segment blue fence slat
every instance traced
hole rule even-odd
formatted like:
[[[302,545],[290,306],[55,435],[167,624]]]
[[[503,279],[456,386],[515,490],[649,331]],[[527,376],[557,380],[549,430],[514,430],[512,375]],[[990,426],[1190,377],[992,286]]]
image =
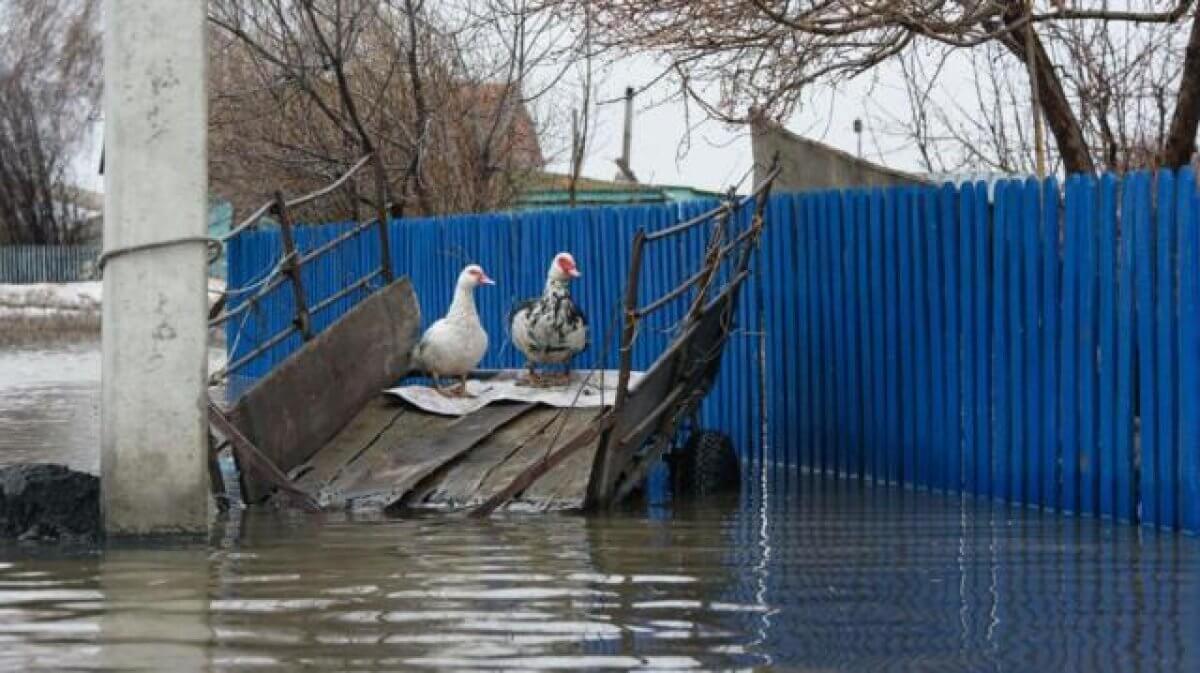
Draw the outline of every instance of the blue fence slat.
[[[810,402],[807,406],[808,432],[801,440],[805,443],[805,466],[811,470],[816,470],[819,463],[819,453],[822,440],[823,423],[821,389],[821,372],[823,365],[821,357],[821,333],[818,314],[819,308],[820,286],[818,275],[818,261],[821,251],[816,238],[814,203],[811,197],[803,196],[799,198],[802,216],[800,225],[803,236],[808,293],[804,301],[804,319],[806,323],[806,331],[810,336],[807,344],[806,361],[808,372],[809,387],[807,391]]]
[[[1132,177],[1132,187],[1136,192],[1136,205],[1133,212],[1134,220],[1135,271],[1137,296],[1136,307],[1137,318],[1138,396],[1140,447],[1138,468],[1141,496],[1139,521],[1154,523],[1158,521],[1157,495],[1158,491],[1157,468],[1159,446],[1158,441],[1156,368],[1157,364],[1155,355],[1156,343],[1154,299],[1154,242],[1153,219],[1150,212],[1150,183],[1148,174],[1138,173]]]
[[[870,304],[869,249],[868,241],[871,231],[869,225],[869,194],[863,190],[854,193],[855,207],[855,239],[856,247],[853,253],[857,275],[856,296],[858,323],[854,331],[855,345],[855,383],[859,410],[856,419],[857,447],[855,453],[857,474],[861,480],[871,476],[871,463],[867,448],[871,443],[871,428],[874,423],[874,400],[869,382],[872,359],[871,355],[872,337]]]
[[[1042,290],[1042,326],[1040,338],[1042,395],[1043,401],[1043,433],[1040,439],[1041,506],[1047,509],[1059,507],[1059,407],[1058,370],[1059,352],[1059,322],[1061,310],[1060,283],[1061,258],[1060,249],[1060,214],[1058,185],[1052,177],[1042,185],[1043,208],[1040,226]]]
[[[995,497],[1002,498],[1008,495],[1011,445],[1010,380],[1011,374],[1009,363],[1011,352],[1008,344],[1011,330],[1007,308],[1009,290],[1007,257],[1009,253],[1011,220],[1008,214],[1011,208],[1009,183],[1005,182],[995,186],[996,213],[993,228],[992,255],[992,353],[991,364],[992,388],[991,402],[992,424],[992,481],[989,491]]]
[[[946,488],[946,462],[944,457],[947,453],[946,426],[949,420],[946,410],[946,358],[943,295],[944,282],[942,257],[940,253],[942,230],[948,225],[941,221],[941,212],[937,190],[925,190],[923,203],[925,227],[926,277],[925,291],[928,321],[928,343],[930,366],[930,425],[931,437],[927,445],[927,465],[930,489],[942,490]]]
[[[1175,177],[1172,172],[1162,171],[1157,174],[1156,224],[1156,314],[1155,319],[1157,346],[1157,410],[1158,430],[1156,434],[1158,445],[1157,467],[1158,491],[1158,515],[1154,522],[1161,526],[1176,527],[1176,504],[1178,477],[1176,471],[1178,453],[1176,441],[1178,400],[1176,383],[1178,372],[1177,335],[1177,319],[1175,297],[1176,268],[1174,263],[1178,238],[1176,224]]]
[[[1177,181],[1172,173],[1068,179],[1064,194],[1055,181],[1014,180],[997,183],[992,200],[984,184],[775,195],[768,205],[768,228],[735,316],[735,325],[715,387],[702,406],[703,422],[729,433],[752,471],[803,467],[818,473],[982,496],[1200,531],[1200,245],[1194,175],[1185,169]],[[512,367],[521,364],[505,333],[504,315],[514,300],[539,292],[548,260],[561,248],[573,251],[585,272],[574,291],[591,318],[593,343],[577,366],[614,366],[619,302],[634,231],[658,229],[713,205],[708,203],[411,219],[391,223],[394,266],[413,280],[426,324],[445,310],[454,277],[467,258],[481,262],[499,284],[478,293],[482,321],[494,340],[483,366]],[[303,270],[305,297],[314,304],[372,269],[379,256],[377,236],[369,231]],[[659,295],[680,281],[702,258],[708,233],[703,227],[648,250],[640,291],[645,298]],[[292,295],[285,283],[227,329],[233,358],[249,352],[292,320]],[[274,267],[280,250],[277,230],[244,233],[231,243],[227,263],[231,289],[251,286]],[[680,299],[646,322],[634,351],[634,364],[643,369],[663,350],[691,298]],[[17,257],[0,246],[0,277],[39,267],[49,274],[70,274],[78,259],[39,250]],[[245,367],[241,377],[251,381],[282,362],[301,342],[294,336]],[[306,251],[334,239],[349,222],[297,229],[297,246]],[[322,331],[369,293],[360,291],[314,317],[314,328]],[[771,472],[769,484],[787,484],[787,475]]]
[[[977,233],[974,225],[976,190],[973,184],[967,183],[960,187],[959,229],[960,235],[959,259],[962,272],[960,282],[962,353],[962,381],[963,489],[968,493],[979,493],[980,487],[977,471],[977,419],[976,396],[977,340],[975,329],[975,288],[978,274],[975,244]]]
[[[916,415],[916,368],[915,323],[913,280],[911,204],[912,194],[910,190],[901,188],[898,193],[896,209],[898,235],[897,240],[897,256],[899,260],[899,330],[901,367],[899,373],[902,388],[901,395],[903,402],[900,418],[903,425],[903,435],[900,480],[914,484],[918,483],[919,476],[915,471]]]
[[[1197,213],[1196,175],[1188,168],[1180,172],[1179,178],[1177,227],[1179,232],[1179,330],[1180,340],[1179,363],[1179,455],[1180,482],[1179,487],[1180,521],[1183,529],[1193,531],[1200,530],[1200,412],[1200,344],[1200,232]]]
[[[836,470],[833,462],[837,439],[835,424],[836,401],[834,328],[833,324],[832,295],[834,252],[831,245],[832,237],[829,212],[825,205],[825,199],[817,196],[818,220],[817,230],[821,246],[819,258],[821,277],[821,312],[822,346],[820,361],[822,369],[822,391],[823,411],[819,466],[822,473],[831,473]]]
[[[938,195],[942,240],[941,248],[943,300],[945,308],[944,324],[945,342],[945,365],[944,436],[943,487],[949,492],[959,492],[962,487],[962,364],[960,308],[960,280],[959,235],[961,222],[957,205],[957,193],[953,186],[946,184],[940,189]]]
[[[840,192],[826,193],[826,207],[829,212],[829,228],[831,252],[830,261],[831,285],[832,349],[834,368],[833,380],[835,404],[832,429],[835,437],[834,452],[831,468],[836,474],[845,474],[848,460],[850,423],[847,333],[845,300],[847,294],[845,290],[845,243],[842,200]]]
[[[900,273],[902,256],[899,245],[898,190],[889,190],[884,196],[882,205],[883,213],[883,247],[885,279],[885,363],[886,379],[884,383],[886,395],[887,434],[888,440],[885,448],[886,466],[886,480],[891,483],[898,483],[903,479],[902,466],[903,447],[905,440],[903,414],[905,406],[901,381],[904,338],[900,307],[904,296],[901,290]]]
[[[1041,186],[1036,179],[1030,178],[1023,183],[1021,224],[1023,330],[1022,343],[1024,358],[1022,365],[1022,378],[1025,390],[1023,396],[1025,425],[1021,449],[1023,460],[1022,480],[1023,490],[1021,497],[1025,502],[1040,504],[1042,479],[1040,471],[1043,463],[1039,449],[1042,438],[1042,418],[1046,402],[1040,379],[1041,368],[1040,335],[1040,257],[1042,250],[1040,236],[1042,197]]]
[[[1096,241],[1098,226],[1096,215],[1095,186],[1093,177],[1087,176],[1081,181],[1079,193],[1081,201],[1079,211],[1080,222],[1077,231],[1080,255],[1079,274],[1079,326],[1078,330],[1079,430],[1078,473],[1080,512],[1088,514],[1096,513],[1098,468],[1096,433],[1097,424],[1096,411],[1096,331],[1097,309],[1096,274]]]
[[[1116,492],[1115,513],[1118,518],[1130,521],[1137,519],[1134,497],[1137,471],[1134,446],[1135,400],[1136,393],[1134,377],[1135,325],[1134,246],[1135,227],[1133,214],[1137,205],[1137,191],[1127,180],[1121,191],[1121,216],[1119,220],[1116,346],[1116,413],[1114,429],[1114,464],[1116,468]]]
[[[1008,466],[1008,491],[1003,494],[1005,498],[1019,502],[1025,497],[1024,487],[1025,465],[1024,455],[1028,447],[1025,413],[1028,396],[1025,383],[1025,344],[1024,333],[1028,326],[1024,325],[1023,261],[1024,257],[1022,246],[1024,226],[1023,185],[1017,181],[1012,181],[1005,193],[1008,203],[1005,241],[1007,248],[1008,275],[1006,280],[1008,284],[1006,315],[1009,322],[1010,419],[1011,418]]]
[[[1068,180],[1066,198],[1063,295],[1061,355],[1062,369],[1060,404],[1062,411],[1062,436],[1060,457],[1062,474],[1060,507],[1066,511],[1079,512],[1079,412],[1080,386],[1078,372],[1079,363],[1080,301],[1080,282],[1082,198],[1082,180],[1077,176]]]
[[[1100,184],[1100,192],[1097,267],[1098,275],[1097,282],[1100,294],[1100,308],[1098,324],[1098,426],[1098,462],[1099,512],[1106,517],[1113,517],[1116,512],[1117,473],[1119,469],[1116,459],[1115,447],[1117,410],[1115,406],[1117,385],[1116,364],[1116,281],[1117,273],[1116,250],[1118,241],[1116,225],[1116,179],[1110,175],[1104,175]]]
[[[886,341],[888,334],[885,319],[885,296],[886,272],[888,261],[884,246],[883,218],[884,198],[881,190],[871,190],[869,203],[870,217],[870,228],[869,235],[870,257],[866,265],[870,272],[871,288],[869,307],[871,314],[871,382],[873,421],[873,430],[868,437],[872,448],[871,468],[875,483],[882,483],[887,481],[887,453],[889,445],[887,397],[887,368]]]

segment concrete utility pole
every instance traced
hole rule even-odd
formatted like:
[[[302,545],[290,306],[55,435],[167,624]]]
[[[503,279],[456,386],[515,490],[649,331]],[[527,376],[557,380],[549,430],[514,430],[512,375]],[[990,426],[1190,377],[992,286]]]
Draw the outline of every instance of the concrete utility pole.
[[[206,234],[207,220],[205,1],[199,0],[104,0],[105,217],[104,242],[107,260],[102,308],[102,512],[108,534],[204,533],[208,525],[207,425],[205,411],[207,354],[206,313],[206,248],[198,239]],[[131,250],[151,243],[161,246]]]

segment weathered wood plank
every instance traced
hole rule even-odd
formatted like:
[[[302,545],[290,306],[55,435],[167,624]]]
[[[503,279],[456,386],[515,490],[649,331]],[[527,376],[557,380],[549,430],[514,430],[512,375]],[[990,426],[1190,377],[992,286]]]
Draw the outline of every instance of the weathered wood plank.
[[[350,508],[382,509],[393,505],[434,471],[468,451],[502,427],[533,408],[533,404],[496,404],[447,423],[445,418],[414,410],[403,415],[402,420],[432,418],[424,428],[417,430],[414,423],[398,423],[381,437],[374,447],[356,462],[368,462],[365,470],[355,471],[350,480],[335,484],[336,489],[327,493],[330,502],[341,502]]]
[[[291,475],[299,487],[314,495],[335,479],[342,469],[370,447],[390,427],[395,424],[408,407],[384,395],[379,395],[368,403],[330,442],[307,461],[293,470]]]
[[[534,465],[546,459],[552,450],[564,444],[597,420],[596,409],[557,409],[561,413],[535,437],[494,471],[490,478],[481,485],[479,503],[489,499]],[[592,456],[597,442],[593,441],[551,468],[531,484],[517,499],[540,507],[555,505],[546,499],[560,489],[564,492],[557,499],[577,501],[581,507],[590,473]],[[567,485],[580,481],[574,478],[574,473],[582,468],[583,474],[582,485],[577,492],[571,493]]]
[[[288,472],[308,459],[324,446],[381,390],[402,377],[409,367],[409,353],[418,336],[420,317],[416,298],[409,280],[401,279],[369,297],[287,359],[240,398],[233,410],[232,419],[243,434],[283,471]],[[244,492],[249,502],[258,502],[268,493],[268,487],[252,473],[246,473]]]
[[[530,441],[540,436],[543,429],[553,422],[561,410],[548,408],[537,408],[506,425],[454,462],[437,471],[404,498],[404,504],[411,506],[428,505],[450,507],[458,507],[481,500],[479,490],[488,477]]]

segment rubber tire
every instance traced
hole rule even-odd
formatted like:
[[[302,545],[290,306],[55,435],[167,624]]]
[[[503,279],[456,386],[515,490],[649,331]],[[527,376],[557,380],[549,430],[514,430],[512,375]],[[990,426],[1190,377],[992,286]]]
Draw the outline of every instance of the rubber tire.
[[[682,452],[673,462],[674,482],[677,492],[689,495],[704,496],[737,490],[740,483],[740,463],[731,439],[722,432],[704,430],[692,433]]]

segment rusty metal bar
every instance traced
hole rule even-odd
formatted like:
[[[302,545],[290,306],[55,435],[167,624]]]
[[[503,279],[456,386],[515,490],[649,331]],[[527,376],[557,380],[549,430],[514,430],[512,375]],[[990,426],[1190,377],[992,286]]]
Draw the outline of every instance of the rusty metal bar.
[[[307,307],[301,275],[301,267],[299,263],[299,254],[296,248],[294,237],[293,224],[287,211],[287,206],[281,192],[276,191],[274,212],[280,221],[280,229],[284,253],[281,269],[291,282],[292,292],[295,308],[295,315],[294,322],[304,341],[308,341],[312,339],[311,320]]]
[[[376,200],[380,247],[380,266],[386,283],[390,283],[393,279],[393,272],[391,263],[388,208],[388,194],[386,172],[380,152],[374,152],[374,157]]]
[[[322,311],[330,306],[335,302],[349,295],[354,291],[367,286],[376,277],[382,274],[383,269],[377,269],[350,285],[342,289],[313,306],[310,310],[310,314],[314,315]]]
[[[721,214],[724,211],[728,210],[730,206],[726,203],[722,203],[720,206],[695,217],[663,229],[650,233],[646,235],[646,240],[651,242],[675,235],[679,234]]]
[[[242,357],[230,364],[225,369],[225,373],[228,374],[232,373],[260,355],[296,332],[296,326],[292,325],[281,331]]]
[[[370,153],[361,158],[345,173],[332,183],[318,190],[286,202],[289,208],[300,206],[331,193],[340,187],[365,165],[372,156]],[[228,233],[221,238],[222,242],[226,242],[254,224],[264,215],[277,205],[273,199],[260,207],[236,226]]]
[[[621,339],[618,387],[614,404],[614,409],[620,409],[628,395],[628,388],[632,367],[632,357],[638,319],[636,314],[638,299],[638,288],[642,263],[642,258],[646,237],[645,230],[639,229],[634,238],[630,261],[630,267],[627,280],[626,295],[624,302],[624,321]]]
[[[312,261],[329,252],[351,238],[360,234],[375,225],[375,220],[360,223],[350,230],[302,255],[299,260],[300,265],[307,264]]]
[[[257,302],[262,298],[278,287],[287,280],[287,276],[279,275],[267,282],[259,291],[236,307],[209,321],[209,328],[215,327],[247,311]]]
[[[233,447],[241,463],[252,468],[267,482],[291,496],[296,497],[304,508],[313,511],[320,511],[318,503],[307,493],[302,490],[247,438],[241,432],[217,405],[209,398],[207,408],[208,420],[226,439]]]
[[[702,270],[691,276],[678,286],[658,299],[641,308],[637,309],[636,314],[639,319],[643,318],[653,313],[680,296],[693,286],[704,277],[706,269]]]

